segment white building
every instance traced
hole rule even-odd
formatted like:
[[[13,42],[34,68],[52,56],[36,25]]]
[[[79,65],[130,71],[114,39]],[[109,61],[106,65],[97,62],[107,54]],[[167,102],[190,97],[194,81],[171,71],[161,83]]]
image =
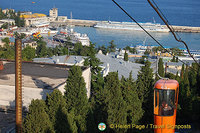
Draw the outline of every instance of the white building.
[[[53,8],[49,10],[49,17],[52,17],[57,18],[58,16],[58,9],[57,8]]]

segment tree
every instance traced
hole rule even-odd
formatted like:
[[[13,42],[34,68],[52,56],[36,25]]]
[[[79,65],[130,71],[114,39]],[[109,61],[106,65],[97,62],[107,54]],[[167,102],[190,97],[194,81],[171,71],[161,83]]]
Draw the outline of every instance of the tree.
[[[164,77],[164,72],[163,59],[161,58],[159,58],[158,67],[158,74],[162,77]]]
[[[51,95],[47,94],[46,101],[47,109],[47,113],[49,116],[50,120],[52,123],[54,127],[54,130],[59,133],[71,132],[70,127],[70,125],[68,121],[68,114],[66,108],[66,102],[61,92],[57,89],[56,89],[50,94]]]
[[[6,38],[2,39],[2,43],[3,42],[7,45],[11,44],[10,43],[10,40],[7,36]]]
[[[120,82],[118,78],[118,73],[116,72],[111,72],[106,76],[105,81],[104,89],[105,89],[107,93],[106,94],[106,98],[105,100],[107,104],[107,111],[108,115],[107,122],[109,124],[117,123],[123,125],[127,124],[127,111],[126,113],[127,107],[126,103],[123,99],[122,94],[120,87]],[[116,132],[124,132],[128,129],[124,129],[117,128],[113,129]]]
[[[122,77],[121,82],[122,95],[124,100],[125,100],[127,107],[127,124],[136,123],[140,120],[143,115],[142,105],[142,101],[138,98],[137,88],[136,84],[133,79],[132,76],[132,71],[129,75],[129,78],[125,79],[126,78]]]
[[[68,78],[66,82],[67,82],[66,86],[65,87],[65,95],[68,112],[74,110],[75,120],[77,124],[78,130],[78,132],[85,132],[86,130],[86,118],[88,111],[88,101],[86,93],[86,89],[84,80],[82,76],[82,72],[80,67],[78,66],[74,66],[70,69]]]
[[[106,45],[103,45],[97,49],[100,50],[101,50],[104,55],[106,55],[108,51],[108,49],[104,46]]]
[[[153,82],[154,84],[153,75],[153,70],[150,68],[151,64],[149,61],[146,61],[145,64],[145,66],[142,66],[140,71],[138,73],[137,77],[138,77],[136,81],[137,86],[137,90],[139,98],[142,102],[142,107],[145,112],[143,116],[142,122],[145,123],[152,123],[153,117],[152,119],[153,109]]]
[[[23,125],[23,132],[28,133],[36,133],[37,131],[37,133],[41,132],[39,133],[53,132],[52,125],[52,124],[49,119],[49,117],[45,110],[46,108],[45,102],[42,100],[32,100],[30,105],[29,108],[29,112],[25,119],[24,118]]]
[[[8,23],[4,23],[0,28],[7,29],[8,29]]]
[[[36,53],[37,57],[46,57],[47,56],[47,52],[46,41],[45,43],[42,39],[38,39],[37,42],[38,45],[36,49]]]
[[[176,62],[176,59],[174,55],[173,58],[172,57],[171,62]]]
[[[29,46],[25,47],[22,51],[22,60],[27,61],[32,61],[33,58],[35,58],[35,49]]]
[[[125,50],[124,59],[124,61],[128,61],[128,52],[127,54]]]
[[[90,43],[88,57],[89,55],[89,57],[85,59],[84,64],[84,66],[90,66],[92,74],[98,74],[101,70],[101,68],[99,66],[101,63],[99,59],[97,57],[96,59],[95,53],[96,55],[95,44]]]
[[[114,41],[113,39],[110,43],[109,41],[110,46],[109,47],[109,52],[115,52],[116,50],[116,44],[115,46]]]

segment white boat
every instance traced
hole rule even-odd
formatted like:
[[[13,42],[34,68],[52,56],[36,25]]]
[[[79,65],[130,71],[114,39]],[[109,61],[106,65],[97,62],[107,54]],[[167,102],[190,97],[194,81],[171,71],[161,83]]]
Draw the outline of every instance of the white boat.
[[[121,22],[107,21],[103,21],[98,23],[93,27],[98,28],[113,29],[128,30],[133,30],[142,31],[142,30],[136,23],[132,22]],[[145,23],[139,23],[144,29],[148,31],[161,32],[169,32],[169,29],[165,27],[158,23],[152,23],[149,22]]]
[[[53,39],[59,42],[65,42],[68,40],[65,38],[70,37],[70,41],[69,39],[70,42],[76,44],[74,43],[81,42],[82,45],[85,46],[89,46],[90,44],[90,40],[88,36],[86,35],[88,34],[83,34],[75,32],[74,32],[72,28],[70,29],[60,29],[60,31],[58,33],[60,34],[53,36]]]

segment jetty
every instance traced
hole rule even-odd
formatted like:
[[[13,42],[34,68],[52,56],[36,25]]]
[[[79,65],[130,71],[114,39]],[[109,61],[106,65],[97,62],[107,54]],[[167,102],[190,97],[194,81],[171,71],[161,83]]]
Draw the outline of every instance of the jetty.
[[[90,20],[86,20],[74,19],[67,19],[65,22],[57,21],[50,22],[50,25],[53,26],[69,26],[67,25],[76,26],[81,26],[88,27],[92,27],[98,23],[99,22],[101,21]]]
[[[93,26],[100,22],[103,22],[101,21],[89,20],[73,19],[67,19],[65,22],[61,21],[54,21],[50,22],[50,25],[55,27],[58,26],[70,26],[68,25],[74,26],[78,26],[91,27],[95,27]],[[196,33],[200,33],[200,27],[196,27],[184,26],[178,26],[172,25],[172,26],[176,33],[177,32],[181,32]],[[163,25],[161,25],[165,27],[167,26]]]

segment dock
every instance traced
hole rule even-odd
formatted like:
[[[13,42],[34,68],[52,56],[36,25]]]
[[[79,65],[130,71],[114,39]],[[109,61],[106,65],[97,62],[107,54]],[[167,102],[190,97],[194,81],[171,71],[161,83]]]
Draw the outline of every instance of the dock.
[[[98,22],[102,22],[101,21],[89,20],[73,19],[68,19],[64,22],[54,21],[49,24],[52,26],[56,26],[54,27],[61,26],[70,26],[68,25],[75,26],[81,26],[88,27],[92,27],[98,23]],[[194,33],[200,33],[200,27],[196,27],[184,26],[176,26],[174,25],[172,26],[176,33],[177,32],[181,32]],[[163,26],[167,28],[165,25],[161,25]]]
[[[68,20],[64,22],[54,21],[49,24],[52,26],[65,26],[69,25],[74,26],[81,26],[88,27],[92,27],[98,23],[99,22],[101,21],[90,20],[86,20],[74,19],[66,19]]]
[[[196,33],[200,33],[200,27],[196,27],[184,26],[172,26],[175,31],[178,32],[183,32]]]

